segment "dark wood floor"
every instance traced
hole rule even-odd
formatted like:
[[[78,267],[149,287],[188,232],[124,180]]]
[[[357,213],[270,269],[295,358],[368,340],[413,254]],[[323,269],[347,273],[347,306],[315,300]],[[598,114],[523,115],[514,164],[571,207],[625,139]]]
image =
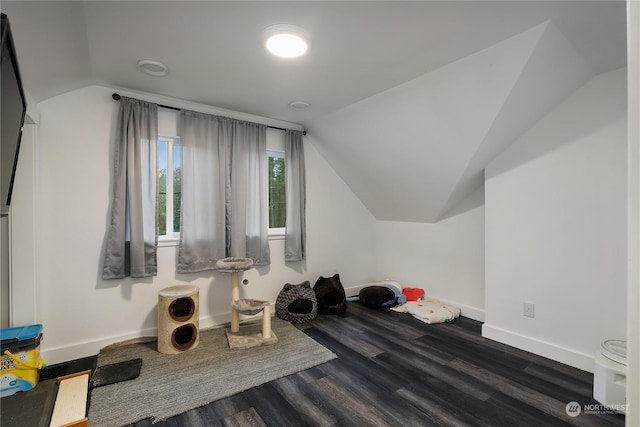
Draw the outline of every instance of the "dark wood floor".
[[[481,323],[462,317],[448,324],[427,325],[406,314],[392,312],[387,309],[373,310],[351,302],[345,316],[320,316],[310,324],[298,325],[304,332],[336,353],[339,358],[322,365],[263,385],[174,417],[155,425],[164,427],[257,426],[460,426],[624,426],[624,415],[582,413],[574,418],[568,416],[565,409],[568,402],[577,401],[581,406],[598,403],[592,399],[593,375],[481,337]],[[151,426],[151,419],[133,425],[137,427]]]
[[[307,334],[336,353],[338,359],[212,403],[153,425],[163,427],[264,426],[465,426],[624,426],[624,416],[607,414],[581,414],[574,418],[567,416],[565,409],[568,402],[577,401],[581,406],[598,403],[592,399],[593,375],[481,337],[481,323],[461,317],[448,324],[427,325],[403,313],[396,313],[387,309],[373,310],[351,302],[345,316],[320,316],[311,323],[297,326]],[[55,397],[55,381],[50,378],[95,367],[95,356],[43,369],[37,389],[2,399],[0,425],[22,427],[47,426]],[[144,420],[132,425],[136,427],[152,426],[152,420]],[[32,409],[49,407],[48,413]]]

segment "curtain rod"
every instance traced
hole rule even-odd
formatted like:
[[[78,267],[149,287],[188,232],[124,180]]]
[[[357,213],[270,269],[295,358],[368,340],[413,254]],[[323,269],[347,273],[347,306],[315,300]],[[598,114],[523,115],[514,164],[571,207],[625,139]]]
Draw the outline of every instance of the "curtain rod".
[[[182,109],[177,107],[164,105],[160,104],[157,104],[158,107],[177,111],[181,111]],[[275,129],[277,130],[286,131],[287,129],[269,125],[266,125],[267,128]],[[117,101],[121,99],[121,96],[117,93],[113,93],[111,98]],[[307,134],[306,130],[301,132],[303,136]]]

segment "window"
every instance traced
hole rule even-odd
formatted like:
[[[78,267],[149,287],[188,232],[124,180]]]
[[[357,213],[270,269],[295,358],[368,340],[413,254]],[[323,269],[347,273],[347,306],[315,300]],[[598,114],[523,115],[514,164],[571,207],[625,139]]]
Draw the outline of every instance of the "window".
[[[162,239],[179,239],[180,229],[181,189],[181,164],[180,157],[181,153],[179,136],[158,136],[158,179],[159,193],[157,214],[158,236]],[[269,231],[271,235],[284,234],[286,213],[285,152],[281,150],[267,149],[269,181]]]
[[[284,151],[276,150],[267,150],[268,162],[269,184],[269,227],[271,234],[284,233],[286,217],[286,192],[285,169],[285,155]]]
[[[180,230],[181,188],[181,154],[179,138],[175,137],[160,136],[158,139],[158,176],[159,194],[157,214],[158,234],[160,238],[178,238]]]

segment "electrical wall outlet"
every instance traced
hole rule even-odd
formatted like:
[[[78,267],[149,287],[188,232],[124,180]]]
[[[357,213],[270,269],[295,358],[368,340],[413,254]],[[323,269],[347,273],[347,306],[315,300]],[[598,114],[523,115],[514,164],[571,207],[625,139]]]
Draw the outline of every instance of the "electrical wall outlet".
[[[523,302],[523,315],[526,317],[535,318],[535,304],[531,303]]]

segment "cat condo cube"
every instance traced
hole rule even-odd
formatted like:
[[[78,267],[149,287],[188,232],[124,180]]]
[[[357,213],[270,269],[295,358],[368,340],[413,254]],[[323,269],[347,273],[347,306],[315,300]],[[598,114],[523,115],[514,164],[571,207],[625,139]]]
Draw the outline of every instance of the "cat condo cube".
[[[165,354],[178,354],[192,349],[198,346],[199,342],[199,287],[190,285],[179,285],[162,289],[158,294],[158,352]]]

